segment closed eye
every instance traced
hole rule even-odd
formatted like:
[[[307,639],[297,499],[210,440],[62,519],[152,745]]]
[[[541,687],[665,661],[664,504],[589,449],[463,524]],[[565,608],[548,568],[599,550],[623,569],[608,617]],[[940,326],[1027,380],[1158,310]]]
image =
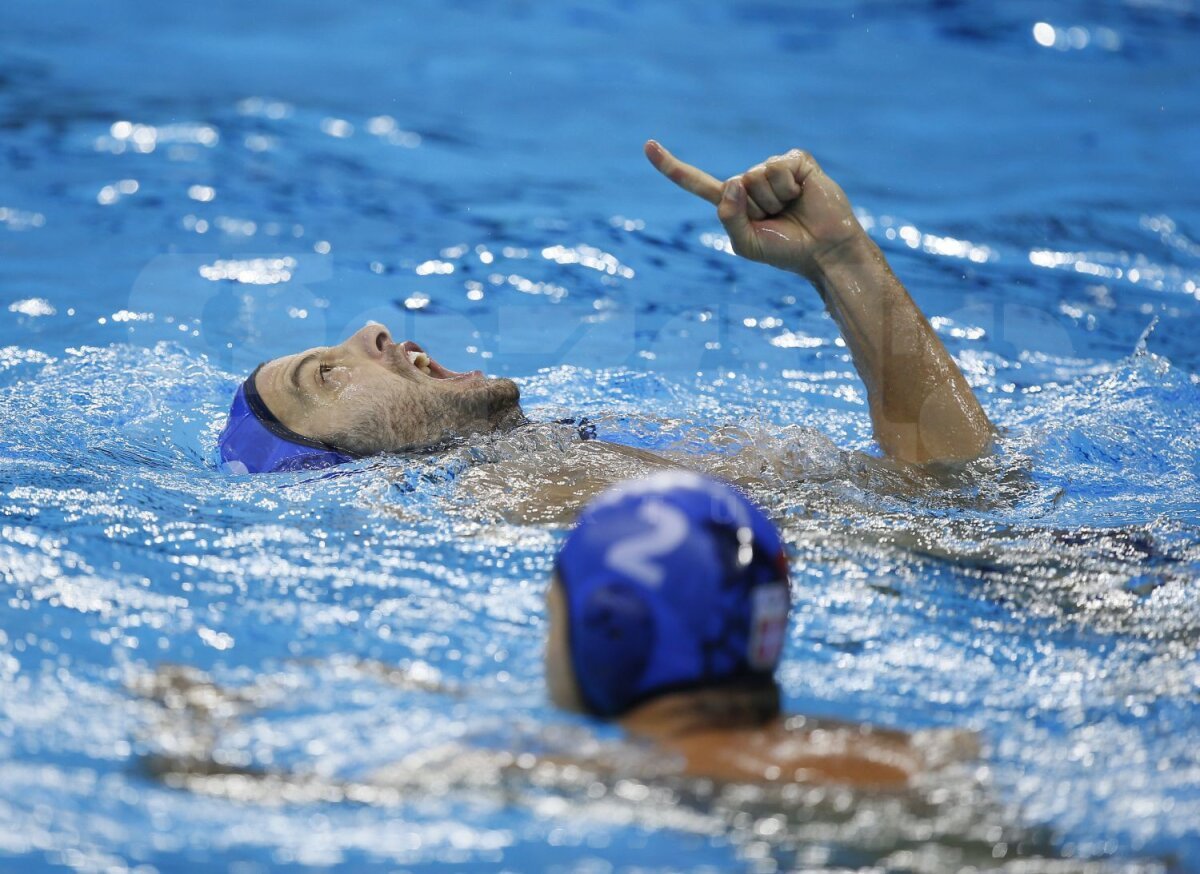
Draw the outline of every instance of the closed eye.
[[[333,369],[330,365],[322,363],[319,366],[318,371],[321,382],[324,385],[326,381],[325,378],[326,374]]]

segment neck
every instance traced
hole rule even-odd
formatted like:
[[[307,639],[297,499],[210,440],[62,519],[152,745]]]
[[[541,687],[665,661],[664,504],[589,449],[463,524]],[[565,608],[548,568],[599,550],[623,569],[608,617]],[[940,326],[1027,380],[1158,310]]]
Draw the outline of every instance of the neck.
[[[627,732],[662,741],[684,738],[689,735],[715,731],[731,731],[760,729],[779,717],[780,709],[778,685],[772,681],[768,684],[749,686],[728,686],[673,693],[655,698],[633,709],[620,719],[620,723]]]

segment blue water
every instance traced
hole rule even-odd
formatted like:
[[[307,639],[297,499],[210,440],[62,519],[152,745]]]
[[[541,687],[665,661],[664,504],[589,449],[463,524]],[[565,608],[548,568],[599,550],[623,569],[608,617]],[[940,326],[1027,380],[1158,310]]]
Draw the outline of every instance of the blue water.
[[[1190,0],[979,4],[858,2],[326,3],[8,4],[0,12],[0,867],[9,870],[428,870],[453,863],[494,870],[760,870],[825,867],[936,870],[1040,854],[1104,869],[1200,871],[1200,350],[1193,327],[1200,316],[1200,12]],[[604,438],[658,449],[743,480],[780,523],[792,552],[797,604],[780,678],[788,709],[912,728],[969,726],[983,738],[981,760],[920,811],[752,798],[714,803],[597,784],[439,782],[421,769],[399,793],[344,799],[158,780],[152,762],[203,745],[223,765],[279,770],[342,786],[425,748],[499,749],[614,742],[615,732],[556,712],[543,700],[541,599],[561,524],[520,518],[488,469],[534,479],[578,459],[572,442],[481,444],[469,475],[448,477],[465,458],[362,462],[346,477],[229,478],[213,468],[213,444],[234,385],[259,360],[338,339],[372,318],[421,343],[448,366],[516,377],[532,416],[590,415]],[[649,135],[721,177],[795,145],[811,150],[837,179],[1005,433],[998,455],[956,482],[925,480],[874,461],[862,388],[815,293],[794,278],[730,257],[712,210],[656,177],[639,152]],[[151,687],[175,665],[213,680],[206,719]]]

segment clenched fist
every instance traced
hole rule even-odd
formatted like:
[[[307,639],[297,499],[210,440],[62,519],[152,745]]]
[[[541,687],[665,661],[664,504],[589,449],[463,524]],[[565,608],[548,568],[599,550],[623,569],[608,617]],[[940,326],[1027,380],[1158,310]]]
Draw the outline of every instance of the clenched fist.
[[[645,154],[654,166],[679,186],[717,206],[718,216],[728,233],[736,254],[794,272],[814,281],[846,245],[865,236],[842,189],[820,167],[810,154],[797,149],[769,159],[723,182],[693,166],[681,161],[652,139],[645,144]]]

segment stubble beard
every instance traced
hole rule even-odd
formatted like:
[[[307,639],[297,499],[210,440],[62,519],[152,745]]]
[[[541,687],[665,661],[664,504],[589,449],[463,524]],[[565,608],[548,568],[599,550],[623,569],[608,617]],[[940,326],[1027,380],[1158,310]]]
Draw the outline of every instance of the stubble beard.
[[[361,455],[427,449],[475,434],[509,430],[527,421],[519,405],[520,392],[515,382],[506,378],[492,378],[435,390],[436,383],[425,383],[419,393],[374,399],[359,414],[354,425],[338,437],[336,444]]]
[[[458,426],[448,437],[510,429],[526,421],[519,404],[520,391],[515,382],[506,378],[489,378],[480,386],[473,385],[451,396],[457,409]]]

